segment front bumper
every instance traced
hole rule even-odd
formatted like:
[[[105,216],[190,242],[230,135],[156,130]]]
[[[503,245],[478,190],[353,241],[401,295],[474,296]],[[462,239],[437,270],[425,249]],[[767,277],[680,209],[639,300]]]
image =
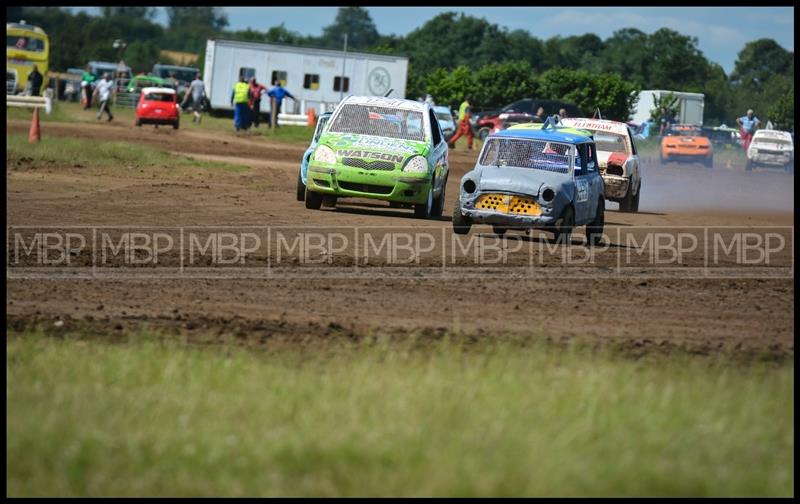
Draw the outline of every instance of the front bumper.
[[[421,204],[426,202],[428,193],[431,187],[431,176],[427,173],[405,173],[398,169],[394,170],[368,170],[341,165],[329,165],[316,163],[311,161],[308,168],[307,177],[307,188],[314,192],[341,197],[354,197],[378,199],[388,201],[415,204]]]
[[[783,166],[791,162],[792,162],[792,157],[781,154],[763,153],[757,153],[749,156],[751,162],[764,165]]]
[[[627,193],[631,178],[617,175],[602,174],[602,177],[604,184],[605,197],[609,199],[623,199]]]
[[[460,197],[459,204],[461,213],[475,223],[499,225],[515,228],[541,228],[553,226],[559,217],[551,205],[537,205],[540,212],[540,215],[522,215],[511,213],[507,210],[500,209],[496,210],[488,209],[477,203],[484,196],[496,194],[493,190],[488,192],[472,194],[467,197]],[[508,196],[531,200],[537,200],[531,196],[508,194]]]

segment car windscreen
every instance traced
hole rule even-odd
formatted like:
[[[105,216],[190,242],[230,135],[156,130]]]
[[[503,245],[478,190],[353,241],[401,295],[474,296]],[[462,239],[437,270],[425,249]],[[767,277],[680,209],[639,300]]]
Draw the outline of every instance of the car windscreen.
[[[774,144],[785,146],[792,146],[793,144],[792,142],[785,139],[773,137],[765,136],[762,136],[753,138],[753,143]]]
[[[700,130],[696,128],[683,127],[677,128],[673,127],[668,130],[669,135],[676,136],[690,136],[692,137],[700,135]]]
[[[594,131],[593,136],[595,141],[596,147],[598,151],[613,152],[627,152],[625,140],[623,135],[616,134],[603,131]]]
[[[529,168],[560,173],[569,174],[571,145],[562,143],[539,140],[516,139],[506,138],[492,138],[487,141],[481,157],[480,164],[489,166]]]
[[[335,133],[348,133],[383,137],[421,142],[425,140],[423,116],[420,111],[356,104],[351,104],[344,105],[328,128],[328,132]]]
[[[11,48],[16,49],[37,52],[43,52],[45,48],[45,43],[43,39],[25,36],[7,35],[7,48]]]
[[[434,111],[434,114],[437,119],[438,120],[447,122],[452,123],[453,119],[451,114],[447,112],[438,112]]]
[[[152,92],[145,95],[145,100],[149,101],[172,102],[175,95],[171,93],[166,93]]]

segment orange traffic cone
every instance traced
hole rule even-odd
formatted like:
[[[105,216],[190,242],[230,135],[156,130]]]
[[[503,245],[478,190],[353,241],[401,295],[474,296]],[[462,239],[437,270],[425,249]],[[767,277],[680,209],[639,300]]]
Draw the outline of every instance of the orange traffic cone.
[[[41,139],[38,107],[35,107],[34,110],[29,135],[29,143],[38,143]]]
[[[309,108],[307,112],[308,122],[308,126],[313,127],[316,125],[316,120],[315,111],[313,108]]]

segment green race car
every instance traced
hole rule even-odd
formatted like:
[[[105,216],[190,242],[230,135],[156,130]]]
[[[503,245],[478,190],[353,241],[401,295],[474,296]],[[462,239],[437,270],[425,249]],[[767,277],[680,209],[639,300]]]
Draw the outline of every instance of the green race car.
[[[305,200],[306,208],[319,209],[322,205],[333,207],[339,197],[355,197],[387,200],[395,206],[412,205],[416,217],[427,218],[441,216],[444,204],[448,171],[448,148],[430,104],[408,100],[379,97],[361,97],[349,96],[338,105],[318,143],[309,162]]]

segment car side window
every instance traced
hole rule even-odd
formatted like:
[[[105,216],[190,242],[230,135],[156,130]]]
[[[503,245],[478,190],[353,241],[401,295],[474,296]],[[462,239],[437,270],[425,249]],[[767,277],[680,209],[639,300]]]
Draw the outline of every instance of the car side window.
[[[586,172],[583,161],[585,158],[585,154],[584,145],[577,145],[576,148],[575,153],[574,168],[576,176],[582,176],[586,175]]]
[[[597,171],[597,162],[595,144],[585,144],[586,153],[585,157],[586,161],[586,167],[587,173],[592,173]]]
[[[434,115],[433,110],[429,110],[429,115],[432,135],[433,145],[438,146],[442,139],[442,135],[440,129],[438,121]]]
[[[632,152],[633,155],[637,155],[637,151],[634,139],[634,136],[630,128],[627,129],[628,132],[629,140],[631,144]]]

